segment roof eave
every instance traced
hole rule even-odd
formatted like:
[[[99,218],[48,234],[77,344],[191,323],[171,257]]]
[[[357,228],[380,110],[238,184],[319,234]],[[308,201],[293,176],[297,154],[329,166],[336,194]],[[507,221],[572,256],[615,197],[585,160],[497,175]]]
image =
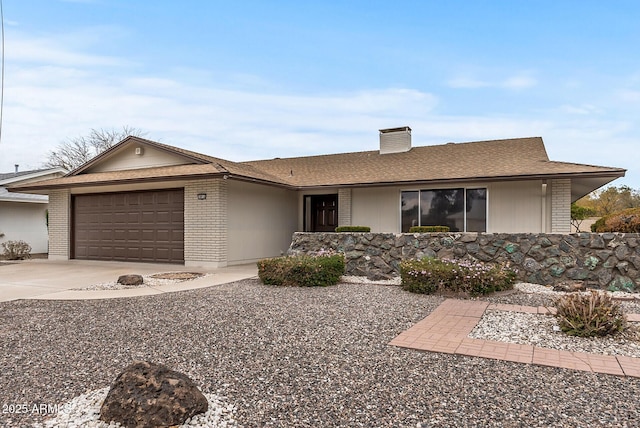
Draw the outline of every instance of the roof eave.
[[[379,187],[433,184],[464,183],[479,182],[489,182],[519,181],[580,178],[595,178],[599,177],[620,178],[625,176],[626,170],[618,170],[614,171],[587,173],[566,173],[544,174],[511,175],[507,176],[483,176],[459,178],[431,179],[396,181],[383,181],[356,183],[333,183],[314,185],[298,185],[297,190],[307,190],[333,188],[337,187],[348,188]]]
[[[94,182],[62,183],[43,186],[36,186],[22,187],[14,189],[6,188],[10,192],[16,192],[25,193],[73,188],[100,187],[118,185],[124,185],[154,182],[173,181],[183,181],[203,179],[220,178],[273,186],[296,191],[296,187],[283,182],[278,182],[245,176],[229,174],[223,171],[218,173],[210,173],[183,175],[125,179],[109,180]]]
[[[48,200],[26,199],[28,198],[1,198],[0,196],[0,202],[8,202],[25,203],[46,204],[48,204]]]

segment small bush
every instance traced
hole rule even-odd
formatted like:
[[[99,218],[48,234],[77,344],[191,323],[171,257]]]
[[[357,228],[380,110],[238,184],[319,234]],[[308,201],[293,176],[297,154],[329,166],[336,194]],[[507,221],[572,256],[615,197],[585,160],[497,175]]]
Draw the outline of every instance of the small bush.
[[[605,216],[597,220],[591,227],[592,232],[604,233],[607,232],[634,233],[640,233],[640,208],[631,208]]]
[[[345,260],[343,254],[324,254],[322,255],[311,255],[291,256],[260,260],[258,263],[258,275],[262,282],[267,285],[292,286],[323,286],[334,285],[338,283],[345,270]]]
[[[606,293],[593,290],[589,293],[571,293],[560,297],[554,303],[558,323],[562,331],[569,335],[582,337],[605,336],[623,331],[626,326],[626,318],[620,305],[612,300],[611,296]]]
[[[426,233],[445,232],[449,232],[450,228],[447,226],[414,226],[409,229],[409,233]]]
[[[21,260],[29,258],[32,249],[30,245],[24,241],[8,241],[3,243],[2,244],[3,250],[3,255],[6,259],[11,260]]]
[[[367,226],[340,226],[335,229],[335,232],[339,233],[350,232],[365,232],[367,233],[371,231],[371,228]]]
[[[401,263],[400,268],[402,288],[411,292],[428,294],[438,291],[445,291],[467,293],[474,296],[513,288],[517,274],[506,266],[490,265],[479,262],[444,260],[433,258],[425,258],[420,260],[408,260]]]

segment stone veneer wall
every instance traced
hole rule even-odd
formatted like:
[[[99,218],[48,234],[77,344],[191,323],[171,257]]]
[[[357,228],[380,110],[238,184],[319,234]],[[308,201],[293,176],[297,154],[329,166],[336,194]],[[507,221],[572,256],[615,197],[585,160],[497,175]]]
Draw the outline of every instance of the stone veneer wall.
[[[453,259],[471,259],[487,262],[509,263],[518,273],[519,280],[541,284],[582,281],[591,287],[630,291],[640,285],[640,234],[590,233],[562,234],[494,234],[457,233],[407,234],[377,233],[307,233],[297,232],[293,236],[289,254],[302,254],[330,249],[342,252],[346,255],[347,275],[365,276],[372,280],[392,278],[399,275],[399,265],[402,260],[429,257]]]

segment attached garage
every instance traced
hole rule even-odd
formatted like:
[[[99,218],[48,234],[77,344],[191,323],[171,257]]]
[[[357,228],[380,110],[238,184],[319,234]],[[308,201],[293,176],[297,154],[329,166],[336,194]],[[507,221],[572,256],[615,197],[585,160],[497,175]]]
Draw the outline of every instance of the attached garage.
[[[72,257],[77,259],[139,262],[184,263],[184,189],[179,189],[75,195],[72,198]]]

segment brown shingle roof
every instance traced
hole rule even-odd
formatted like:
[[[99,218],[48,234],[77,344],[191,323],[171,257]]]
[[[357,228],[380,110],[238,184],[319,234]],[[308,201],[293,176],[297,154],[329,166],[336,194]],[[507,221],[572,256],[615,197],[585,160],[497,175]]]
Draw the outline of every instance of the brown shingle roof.
[[[416,147],[407,152],[380,155],[378,151],[374,151],[242,162],[234,162],[135,137],[130,137],[146,144],[187,157],[192,163],[183,165],[93,173],[83,173],[129,140],[125,140],[113,148],[64,177],[21,186],[14,186],[16,190],[59,188],[150,181],[161,181],[209,177],[226,175],[238,179],[255,181],[295,188],[366,185],[399,183],[519,179],[569,176],[618,177],[624,176],[625,169],[550,161],[540,137],[461,143]]]
[[[538,137],[465,143],[454,143],[432,146],[415,147],[404,153],[381,154],[375,151],[247,162],[256,168],[282,178],[292,185],[301,187],[409,182],[485,179],[512,179],[516,177],[524,178],[543,175],[585,174],[625,174],[623,169],[602,167],[549,161],[542,139]]]

